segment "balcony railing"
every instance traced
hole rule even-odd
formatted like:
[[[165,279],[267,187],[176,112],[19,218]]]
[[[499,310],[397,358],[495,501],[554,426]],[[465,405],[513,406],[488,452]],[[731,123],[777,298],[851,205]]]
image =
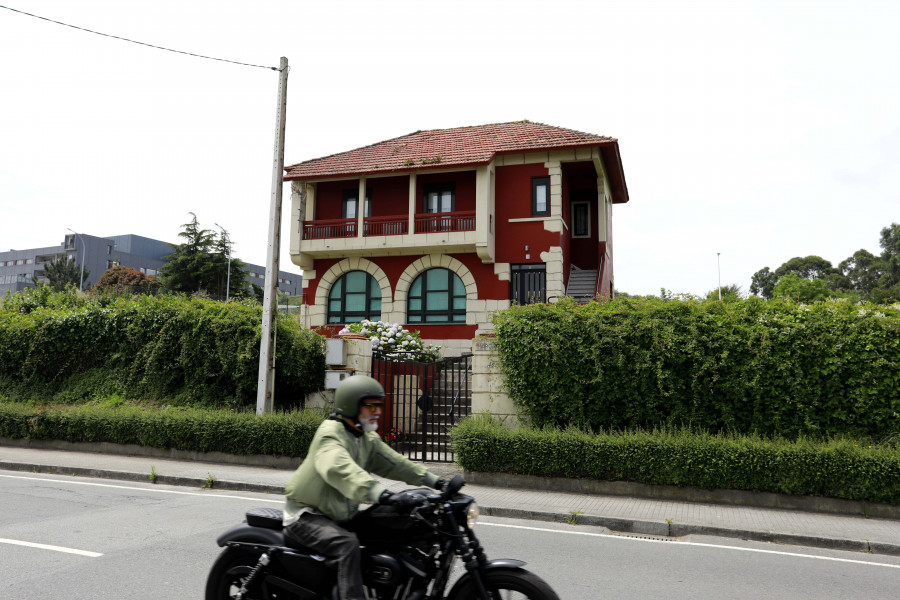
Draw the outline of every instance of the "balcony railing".
[[[357,237],[357,219],[331,219],[327,220],[305,221],[303,224],[303,240]]]
[[[475,211],[462,211],[460,212],[431,213],[415,216],[415,233],[457,232],[475,230]],[[357,219],[329,219],[329,220],[303,221],[303,240],[311,240],[357,237]],[[404,235],[408,233],[409,226],[408,215],[396,215],[381,217],[364,217],[363,237],[397,235]]]
[[[415,216],[415,233],[453,232],[464,231],[471,231],[475,229],[475,211],[433,213]]]
[[[402,235],[408,233],[408,218],[405,214],[399,216],[377,217],[366,217],[364,220],[364,236],[375,236]]]

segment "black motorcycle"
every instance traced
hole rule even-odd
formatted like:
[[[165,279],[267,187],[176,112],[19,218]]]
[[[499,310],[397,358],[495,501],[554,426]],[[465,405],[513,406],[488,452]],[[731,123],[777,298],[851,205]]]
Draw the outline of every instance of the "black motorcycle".
[[[406,493],[418,495],[419,505],[404,511],[393,505],[374,505],[362,511],[344,526],[358,535],[362,549],[363,580],[370,600],[507,600],[511,599],[560,600],[545,580],[522,568],[525,562],[513,559],[488,560],[473,530],[478,511],[474,498],[458,493],[464,482],[457,475],[442,493],[420,488]],[[323,563],[325,559],[305,548],[293,545],[282,533],[282,510],[258,508],[246,512],[246,523],[233,527],[221,535],[216,542],[225,549],[214,563],[207,580],[205,600],[337,600],[336,573]],[[444,596],[456,558],[462,560],[465,570]]]

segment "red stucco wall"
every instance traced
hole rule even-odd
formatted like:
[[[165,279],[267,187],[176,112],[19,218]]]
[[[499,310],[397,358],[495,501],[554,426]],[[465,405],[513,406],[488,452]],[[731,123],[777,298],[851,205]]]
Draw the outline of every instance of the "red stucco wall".
[[[560,234],[544,230],[543,221],[535,221],[508,223],[509,219],[531,218],[532,178],[548,176],[548,170],[542,163],[497,167],[495,174],[495,200],[496,210],[495,233],[495,260],[500,263],[541,263],[540,253],[560,244]],[[529,251],[525,251],[525,244],[529,245]],[[527,260],[525,254],[531,255]]]

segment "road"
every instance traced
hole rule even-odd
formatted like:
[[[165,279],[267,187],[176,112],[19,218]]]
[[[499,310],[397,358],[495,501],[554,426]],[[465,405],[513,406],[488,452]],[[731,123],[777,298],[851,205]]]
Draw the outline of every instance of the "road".
[[[256,506],[280,507],[280,498],[272,496],[60,476],[0,473],[0,598],[45,599],[189,599],[202,597],[206,574],[219,549],[213,542],[219,533],[241,520],[244,510]],[[685,538],[679,541],[619,536],[599,528],[485,517],[476,529],[490,557],[528,560],[529,568],[547,580],[563,599],[734,598],[804,599],[839,598],[895,599],[900,588],[900,558],[729,540],[724,538]]]

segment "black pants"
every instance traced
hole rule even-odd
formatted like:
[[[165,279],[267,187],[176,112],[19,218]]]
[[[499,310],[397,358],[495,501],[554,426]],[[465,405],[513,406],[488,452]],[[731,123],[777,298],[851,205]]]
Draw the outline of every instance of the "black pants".
[[[298,520],[284,529],[285,535],[296,542],[325,557],[328,565],[337,570],[338,587],[341,600],[367,600],[363,589],[359,542],[355,534],[346,530],[326,516],[310,513],[303,513]]]

